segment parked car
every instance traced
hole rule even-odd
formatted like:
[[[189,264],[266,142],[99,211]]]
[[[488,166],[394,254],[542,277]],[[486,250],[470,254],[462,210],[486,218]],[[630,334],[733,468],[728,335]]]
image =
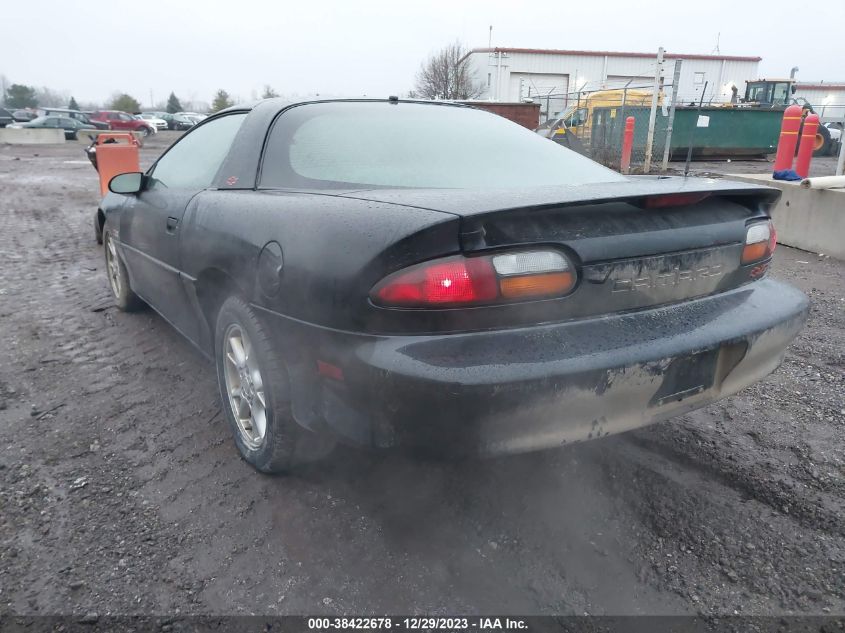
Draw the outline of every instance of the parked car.
[[[99,121],[107,123],[110,130],[126,130],[130,131],[141,132],[144,136],[148,136],[156,132],[155,126],[146,121],[137,118],[132,115],[125,112],[108,110],[106,111],[96,111],[91,114],[91,121]]]
[[[18,109],[13,112],[13,116],[16,122],[27,122],[32,120],[40,116],[35,112],[30,110],[24,109]]]
[[[223,409],[242,457],[260,471],[275,472],[324,453],[335,440],[382,447],[401,445],[487,454],[531,450],[633,429],[707,405],[761,379],[776,368],[807,317],[808,300],[799,290],[766,275],[777,240],[767,210],[780,194],[776,189],[725,180],[623,176],[494,114],[455,104],[391,101],[329,101],[294,104],[272,99],[215,114],[181,137],[146,172],[116,175],[97,217],[103,232],[107,277],[118,308],[129,311],[148,303],[215,362]]]
[[[173,130],[182,131],[190,129],[196,124],[195,120],[181,113],[171,115],[171,120],[168,121],[169,129]]]
[[[100,121],[92,121],[88,114],[78,110],[59,108],[41,108],[39,111],[41,116],[55,116],[71,118],[75,119],[86,125],[91,125],[97,129],[109,129],[108,123]]]
[[[165,112],[159,112],[161,113],[156,113],[161,119],[165,121],[167,125],[167,129],[171,130],[174,129],[173,124],[173,120],[174,114]]]
[[[15,120],[12,112],[4,108],[0,108],[0,128],[4,127],[15,122]]]
[[[65,140],[75,140],[79,132],[85,130],[92,130],[97,129],[92,125],[83,123],[78,120],[67,117],[49,116],[43,116],[24,123],[14,123],[6,126],[10,128],[43,128],[64,129]]]
[[[159,131],[168,129],[168,122],[160,117],[157,113],[148,113],[142,112],[136,116],[152,125]]]

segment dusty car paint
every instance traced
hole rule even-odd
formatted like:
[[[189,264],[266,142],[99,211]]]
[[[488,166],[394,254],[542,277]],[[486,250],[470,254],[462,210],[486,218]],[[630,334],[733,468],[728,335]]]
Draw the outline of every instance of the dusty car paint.
[[[332,432],[353,443],[383,446],[418,444],[492,452],[519,451],[601,436],[662,420],[728,395],[774,371],[807,314],[807,298],[786,285],[765,278],[765,264],[738,265],[747,224],[764,220],[778,193],[772,189],[722,181],[669,178],[638,178],[601,184],[502,191],[464,190],[356,190],[324,192],[260,188],[261,153],[270,127],[290,105],[270,99],[250,110],[211,189],[145,195],[157,213],[136,213],[137,197],[110,194],[102,203],[107,225],[115,232],[133,287],[156,287],[156,297],[140,295],[208,355],[212,355],[214,312],[229,293],[245,297],[271,327],[277,344],[285,350],[293,415],[304,428]],[[386,275],[416,263],[457,253],[493,252],[538,244],[549,245],[566,253],[581,273],[578,289],[564,298],[460,309],[395,309],[373,305],[367,294]],[[645,199],[679,193],[707,193],[703,201],[657,209],[643,208]],[[133,260],[149,262],[152,243],[156,243],[155,280],[141,278]],[[320,361],[342,369],[342,380],[318,374]],[[709,379],[702,381],[689,372],[698,363],[709,363]],[[441,412],[438,423],[422,418],[433,410]]]

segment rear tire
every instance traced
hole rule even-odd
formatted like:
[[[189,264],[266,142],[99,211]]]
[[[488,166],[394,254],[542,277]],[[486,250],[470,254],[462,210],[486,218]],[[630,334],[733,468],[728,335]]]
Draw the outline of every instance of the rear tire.
[[[230,296],[222,305],[217,316],[215,331],[215,357],[222,408],[232,430],[237,448],[244,460],[262,473],[280,473],[288,471],[297,464],[313,461],[326,455],[334,445],[334,441],[328,436],[312,432],[300,426],[293,418],[290,405],[290,389],[287,370],[277,347],[262,323],[247,303],[237,296]]]
[[[138,311],[144,307],[144,302],[132,291],[125,266],[117,252],[116,245],[110,231],[106,229],[103,233],[103,239],[106,264],[106,270],[110,287],[115,298],[115,303],[120,310],[126,312]]]
[[[103,230],[99,220],[99,213],[95,214],[93,220],[95,237],[97,244],[102,245],[103,243]]]

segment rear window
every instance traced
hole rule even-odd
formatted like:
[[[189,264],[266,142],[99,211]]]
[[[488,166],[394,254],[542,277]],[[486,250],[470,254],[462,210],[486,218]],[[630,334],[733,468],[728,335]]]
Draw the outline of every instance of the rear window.
[[[431,104],[372,102],[337,102],[301,105],[284,112],[273,127],[265,153],[260,183],[262,187],[321,189],[356,188],[510,188],[608,182],[624,180],[621,175],[497,115],[475,109]]]

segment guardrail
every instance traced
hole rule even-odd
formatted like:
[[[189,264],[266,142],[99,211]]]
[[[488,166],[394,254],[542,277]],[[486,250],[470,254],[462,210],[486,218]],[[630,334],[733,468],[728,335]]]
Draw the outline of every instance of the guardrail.
[[[65,137],[63,129],[39,128],[0,128],[0,143],[19,145],[42,144],[58,144],[65,143]]]
[[[845,260],[845,242],[841,239],[845,232],[845,189],[808,189],[800,186],[799,181],[774,181],[769,175],[729,174],[725,176],[731,179],[776,187],[782,191],[782,196],[770,212],[777,231],[779,243],[805,250]]]

